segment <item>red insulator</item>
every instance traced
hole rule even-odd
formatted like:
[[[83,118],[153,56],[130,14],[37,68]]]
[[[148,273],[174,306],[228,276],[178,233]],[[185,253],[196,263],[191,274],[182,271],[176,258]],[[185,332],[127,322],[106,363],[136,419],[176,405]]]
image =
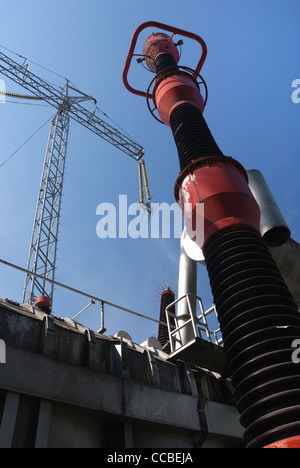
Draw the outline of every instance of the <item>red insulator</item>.
[[[198,108],[203,113],[205,105],[204,100],[199,90],[199,87],[196,81],[190,74],[180,71],[176,72],[176,69],[171,75],[171,73],[165,77],[161,78],[154,89],[155,98],[155,102],[160,118],[165,125],[170,126],[170,118],[172,113],[175,108],[183,104],[190,104]]]
[[[49,298],[45,296],[40,296],[36,298],[35,303],[35,307],[36,307],[45,312],[48,314],[52,313],[51,312],[51,303]]]
[[[171,37],[164,33],[158,32],[160,33],[152,33],[144,43],[143,52],[147,66],[153,73],[157,73],[157,65],[155,62],[160,54],[167,54],[171,56],[176,64],[178,63],[179,59],[179,53],[177,48]]]
[[[185,168],[177,179],[175,187],[175,198],[181,204],[188,234],[202,248],[209,238],[220,230],[236,228],[247,228],[259,233],[260,215],[260,210],[248,186],[246,173],[241,165],[231,157],[218,156],[206,158],[201,158]],[[195,229],[195,222],[198,224]]]
[[[292,437],[284,439],[266,446],[263,448],[300,448],[300,436],[294,436],[296,437]]]

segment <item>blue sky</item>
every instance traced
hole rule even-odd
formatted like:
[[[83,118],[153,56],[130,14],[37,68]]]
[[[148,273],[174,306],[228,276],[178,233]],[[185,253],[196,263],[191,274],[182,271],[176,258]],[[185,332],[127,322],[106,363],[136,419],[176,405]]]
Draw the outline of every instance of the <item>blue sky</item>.
[[[208,84],[209,94],[205,117],[218,144],[224,153],[237,159],[248,169],[259,169],[263,174],[296,240],[300,240],[299,203],[299,145],[300,105],[292,102],[292,81],[300,78],[299,55],[299,26],[300,4],[298,0],[209,0],[163,1],[157,6],[138,1],[66,0],[13,0],[0,6],[2,15],[0,44],[69,79],[81,90],[96,97],[100,108],[144,147],[151,194],[154,202],[174,203],[174,185],[179,169],[177,153],[170,129],[158,123],[149,113],[144,99],[130,94],[122,84],[122,72],[133,31],[144,21],[155,20],[200,34],[207,43],[208,56],[201,73]],[[120,194],[127,194],[129,204],[139,200],[137,163],[75,122],[71,122],[64,192],[56,280],[154,318],[159,317],[159,304],[155,291],[163,284],[178,285],[179,239],[99,239],[96,234],[96,207],[103,202],[117,203]],[[26,268],[33,220],[42,167],[50,125],[46,126],[0,169],[0,258]],[[20,145],[54,114],[54,109],[46,106],[32,106],[8,102],[0,105],[1,135],[0,164]],[[105,324],[109,335],[125,329],[137,343],[157,334],[156,324],[108,309]],[[0,297],[21,301],[24,282],[24,274],[0,266]],[[85,298],[57,289],[55,293],[54,315],[72,317],[89,302]],[[198,265],[198,293],[207,309],[211,305],[212,299],[205,267]],[[198,61],[199,47],[185,39],[180,64],[193,67]],[[146,90],[152,75],[135,64],[129,79]],[[79,320],[93,329],[100,328],[99,309],[94,305]],[[31,64],[30,71],[61,86],[65,80]],[[6,80],[7,91],[22,92],[13,82]]]

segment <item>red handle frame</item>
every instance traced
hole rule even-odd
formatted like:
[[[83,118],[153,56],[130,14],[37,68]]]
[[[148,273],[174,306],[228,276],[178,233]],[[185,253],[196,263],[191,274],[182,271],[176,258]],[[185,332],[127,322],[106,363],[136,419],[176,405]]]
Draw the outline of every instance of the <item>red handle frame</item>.
[[[153,21],[149,21],[142,24],[134,31],[128,53],[123,72],[122,77],[123,82],[125,86],[131,93],[147,98],[147,93],[143,91],[138,90],[132,87],[128,82],[128,73],[131,63],[139,34],[145,29],[151,27],[159,28],[174,34],[179,34],[186,37],[190,38],[198,42],[202,49],[202,53],[199,61],[195,70],[195,79],[199,75],[207,55],[207,47],[205,41],[199,36],[195,34],[175,27],[169,26],[159,22]]]

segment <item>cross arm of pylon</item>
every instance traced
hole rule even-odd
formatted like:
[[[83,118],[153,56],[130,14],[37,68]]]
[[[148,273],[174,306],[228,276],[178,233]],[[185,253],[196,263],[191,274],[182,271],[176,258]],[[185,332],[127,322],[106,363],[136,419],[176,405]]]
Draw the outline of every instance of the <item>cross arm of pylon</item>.
[[[79,96],[68,96],[68,90],[65,90],[65,97],[62,101],[64,95],[61,90],[54,87],[48,82],[29,71],[28,68],[20,64],[9,57],[0,51],[0,74],[9,78],[36,96],[59,110],[64,105],[68,105],[69,116],[74,120],[113,145],[134,159],[138,160],[144,155],[144,149],[137,143],[128,136],[124,134],[82,106],[80,102],[88,100],[96,101],[94,99],[78,90]]]
[[[71,118],[112,144],[119,149],[134,159],[139,160],[144,154],[144,149],[137,143],[128,136],[124,134],[106,122],[101,119],[93,113],[86,109],[80,104],[76,103],[70,107],[69,114]]]

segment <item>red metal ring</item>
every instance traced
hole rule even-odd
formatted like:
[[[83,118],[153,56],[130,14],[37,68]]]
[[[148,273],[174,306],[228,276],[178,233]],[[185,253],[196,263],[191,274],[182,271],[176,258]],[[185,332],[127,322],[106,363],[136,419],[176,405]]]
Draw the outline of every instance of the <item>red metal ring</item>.
[[[194,72],[195,76],[200,73],[201,70],[207,55],[207,49],[205,41],[199,36],[193,33],[174,27],[159,22],[153,21],[149,21],[144,23],[143,23],[134,31],[125,64],[123,71],[122,77],[124,85],[128,90],[134,94],[144,97],[146,97],[146,93],[144,91],[138,90],[132,87],[128,82],[128,73],[131,63],[134,52],[139,34],[146,28],[154,27],[166,31],[184,36],[194,40],[200,44],[202,51],[199,61],[196,67]]]

